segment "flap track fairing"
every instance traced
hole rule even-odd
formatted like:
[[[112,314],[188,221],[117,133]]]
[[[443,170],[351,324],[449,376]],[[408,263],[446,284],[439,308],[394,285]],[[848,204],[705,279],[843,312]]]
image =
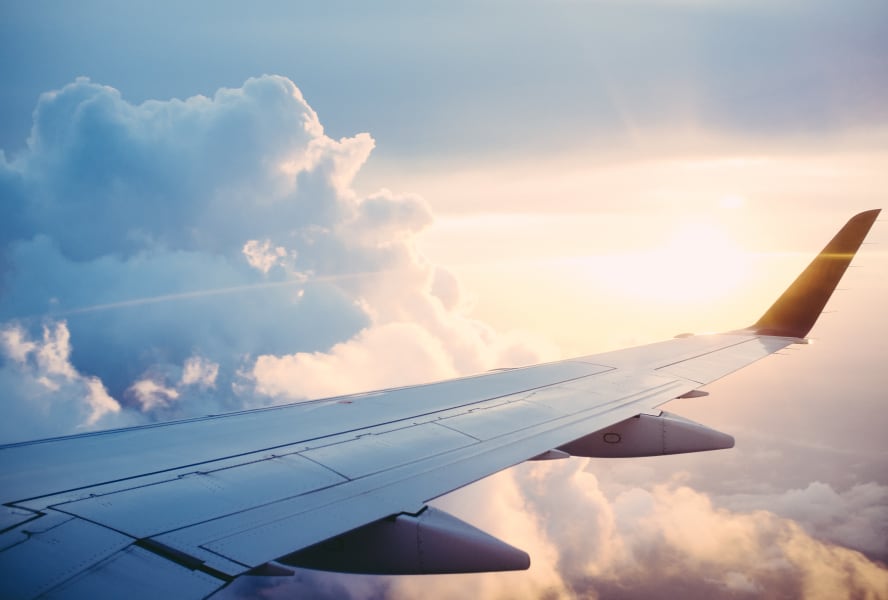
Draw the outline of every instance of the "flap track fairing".
[[[339,572],[388,575],[464,573],[521,570],[529,569],[530,559],[528,554],[480,530],[441,510],[427,507],[416,515],[402,514],[377,521],[347,533],[278,559],[280,563],[292,566]]]
[[[658,415],[642,414],[625,420],[561,446],[558,449],[575,456],[608,458],[653,456],[694,452],[730,448],[734,446],[733,437],[671,413],[662,412]]]

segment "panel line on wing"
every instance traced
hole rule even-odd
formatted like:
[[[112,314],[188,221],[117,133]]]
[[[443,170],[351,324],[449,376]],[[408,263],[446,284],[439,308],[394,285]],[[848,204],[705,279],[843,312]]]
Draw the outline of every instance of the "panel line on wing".
[[[680,359],[656,367],[657,370],[667,369],[672,366],[677,364],[682,363],[709,355],[715,353],[719,352],[754,341],[755,341],[755,338],[746,337],[734,343],[728,344],[714,348],[709,349],[696,355],[683,357]]]
[[[392,513],[389,507],[422,506],[426,501],[454,489],[454,482],[445,477],[446,473],[459,472],[459,487],[483,477],[490,471],[492,460],[498,470],[524,460],[526,451],[540,452],[554,446],[559,439],[577,437],[606,425],[590,426],[596,415],[585,415],[579,419],[564,416],[564,423],[550,422],[538,426],[539,431],[515,433],[498,437],[481,444],[436,456],[409,469],[403,467],[389,470],[349,483],[350,493],[344,499],[341,492],[326,499],[323,494],[307,496],[285,506],[270,506],[271,512],[264,515],[254,514],[236,524],[209,523],[208,536],[198,543],[203,548],[239,562],[251,563],[260,559],[270,560],[277,551],[282,555],[297,547],[304,547],[325,539],[323,532],[324,514],[330,511],[337,516],[341,527],[349,529]],[[609,408],[606,412],[617,412],[620,419],[634,415],[634,405]],[[218,529],[219,525],[228,530],[227,535]],[[282,531],[289,532],[285,537],[279,537]],[[188,538],[189,532],[180,532]]]
[[[209,464],[291,447],[415,419],[421,419],[519,393],[588,376],[611,367],[566,361],[414,387],[392,390],[372,397],[372,402],[362,402],[359,396],[349,405],[327,400],[288,406],[285,412],[240,413],[230,420],[217,417],[125,430],[82,435],[0,447],[0,488],[3,502],[27,503],[46,497],[89,490],[95,487],[198,468]],[[89,472],[77,469],[77,464],[86,461],[95,465]],[[217,444],[224,444],[228,452],[220,457]],[[304,437],[295,437],[295,431],[300,431]]]
[[[461,482],[477,469],[482,473],[491,467],[489,457],[502,456],[505,464],[497,463],[497,470],[525,460],[524,452],[534,449],[545,450],[558,440],[572,439],[607,425],[590,425],[599,415],[586,413],[569,415],[544,423],[537,423],[533,429],[504,435],[481,444],[458,449],[415,463],[394,468],[344,484],[343,490],[332,489],[266,507],[264,511],[252,511],[236,516],[229,522],[208,523],[203,527],[171,533],[164,538],[186,545],[194,544],[233,560],[250,562],[244,553],[252,552],[240,547],[245,541],[241,534],[250,536],[249,531],[262,529],[264,535],[275,528],[271,523],[282,525],[297,516],[303,527],[288,540],[291,550],[298,543],[318,542],[324,537],[316,537],[315,526],[322,524],[308,515],[317,511],[334,510],[344,528],[353,520],[359,525],[362,519],[374,520],[386,516],[377,505],[415,506],[420,509],[424,499],[447,491],[448,483],[440,481],[439,473],[452,468],[460,471]],[[657,384],[657,390],[647,389],[617,405],[612,404],[597,412],[603,414],[617,413],[615,417],[621,420],[638,413],[638,402],[661,403],[670,400],[681,390],[685,391],[695,388],[694,384],[675,379],[672,385]],[[418,497],[411,496],[414,482],[424,480],[423,488],[441,491]],[[480,474],[462,484],[484,476]]]
[[[201,473],[190,473],[177,479],[55,505],[54,509],[124,532],[136,538],[144,538],[187,525],[235,514],[247,509],[335,486],[348,480],[326,467],[295,453],[236,467]],[[140,506],[138,518],[132,512],[132,506]]]

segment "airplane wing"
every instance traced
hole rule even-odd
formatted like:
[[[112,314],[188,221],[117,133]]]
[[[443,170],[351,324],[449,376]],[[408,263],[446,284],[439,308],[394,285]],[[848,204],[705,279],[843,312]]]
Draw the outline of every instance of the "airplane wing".
[[[434,383],[186,420],[0,446],[0,596],[7,598],[163,597],[204,598],[243,574],[290,575],[287,565],[362,573],[455,573],[528,568],[529,556],[515,548],[427,504],[430,500],[523,461],[569,456],[646,456],[733,447],[733,438],[656,408],[678,397],[703,394],[698,388],[805,338],[879,213],[876,209],[853,217],[758,322],[746,329],[715,335],[687,336],[645,346]]]

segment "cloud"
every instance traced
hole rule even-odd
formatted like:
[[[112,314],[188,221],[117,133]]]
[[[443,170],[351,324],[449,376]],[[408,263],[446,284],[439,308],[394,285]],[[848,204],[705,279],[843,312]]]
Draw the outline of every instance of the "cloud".
[[[168,387],[151,379],[142,379],[132,384],[128,391],[135,399],[140,406],[142,411],[147,412],[163,407],[167,407],[172,403],[179,398],[180,394],[176,389]]]
[[[732,510],[716,506],[706,493],[678,482],[627,487],[617,491],[586,469],[586,460],[576,459],[555,463],[527,464],[497,475],[438,500],[435,504],[530,552],[533,566],[527,572],[453,576],[432,576],[387,578],[300,571],[295,579],[272,580],[248,578],[229,589],[221,597],[248,597],[260,588],[271,598],[293,597],[310,580],[322,591],[334,586],[342,598],[412,598],[420,595],[435,600],[471,597],[498,598],[634,598],[642,597],[735,598],[782,597],[829,598],[883,598],[888,587],[888,570],[857,552],[811,536],[796,522],[765,510]]]
[[[121,408],[118,402],[112,398],[98,378],[79,373],[70,362],[70,334],[64,321],[43,326],[40,338],[33,338],[19,325],[7,324],[0,328],[0,383],[4,391],[4,417],[0,422],[0,437],[7,442],[75,432],[84,428],[109,427],[133,422],[120,414]]]
[[[411,323],[391,323],[363,330],[353,339],[336,345],[329,352],[299,353],[284,356],[264,355],[257,358],[251,374],[255,380],[257,393],[276,397],[289,398],[323,397],[443,379],[457,375],[451,358],[439,340],[419,325]],[[380,361],[378,357],[387,355],[391,348],[399,348],[399,356]]]
[[[632,560],[614,562],[604,574],[603,596],[610,586],[624,586],[632,572],[646,571],[646,581],[665,580],[667,587],[696,589],[699,596],[746,592],[780,595],[829,598],[854,597],[866,590],[878,590],[888,583],[888,572],[859,553],[812,538],[795,523],[765,511],[735,512],[714,507],[707,495],[682,485],[673,485],[644,490],[638,488],[618,495],[614,503],[615,519],[620,522],[619,537],[629,549]]]
[[[720,499],[720,503],[740,511],[767,510],[797,523],[813,536],[839,545],[854,548],[870,556],[888,560],[888,540],[885,535],[888,530],[888,486],[872,482],[858,484],[845,491],[838,491],[829,484],[814,480],[803,489],[792,489],[774,494],[738,494]]]
[[[375,145],[367,133],[336,140],[327,136],[316,114],[293,83],[284,77],[264,76],[247,80],[242,87],[181,100],[128,103],[118,90],[82,78],[40,97],[26,149],[11,159],[0,159],[0,193],[5,217],[0,232],[0,318],[21,338],[6,345],[8,376],[30,377],[17,357],[30,352],[24,344],[43,329],[64,332],[64,359],[47,355],[63,345],[48,338],[40,347],[42,365],[58,364],[99,383],[120,410],[139,419],[167,419],[343,391],[446,377],[555,355],[554,348],[518,334],[503,335],[465,315],[456,279],[421,256],[414,239],[434,218],[421,197],[382,190],[360,196],[351,183]],[[75,377],[54,371],[46,382]],[[99,425],[99,416],[76,425]]]
[[[270,240],[266,240],[261,243],[257,240],[248,240],[244,245],[242,251],[249,265],[262,272],[267,274],[270,269],[281,262],[287,255],[285,247],[279,246],[272,248]]]
[[[191,356],[185,363],[183,370],[181,381],[181,385],[197,385],[202,388],[215,388],[216,380],[218,375],[219,365],[199,356]]]
[[[637,484],[617,490],[586,469],[586,461],[577,459],[556,463],[526,464],[511,471],[475,496],[469,487],[465,503],[453,502],[449,507],[465,518],[484,514],[488,527],[532,553],[535,572],[528,572],[525,580],[517,583],[502,575],[496,592],[488,597],[509,597],[508,588],[522,589],[548,582],[547,590],[529,597],[633,598],[638,597],[760,597],[763,593],[775,597],[833,598],[880,597],[888,587],[888,570],[857,552],[814,537],[794,521],[765,510],[733,510],[717,506],[705,492],[687,486],[678,479],[667,483]],[[507,505],[495,500],[500,493],[508,497],[513,489],[518,491],[518,500]],[[471,580],[462,581],[462,595],[471,593]],[[535,532],[531,538],[517,533],[529,525]],[[452,592],[432,597],[460,597]]]

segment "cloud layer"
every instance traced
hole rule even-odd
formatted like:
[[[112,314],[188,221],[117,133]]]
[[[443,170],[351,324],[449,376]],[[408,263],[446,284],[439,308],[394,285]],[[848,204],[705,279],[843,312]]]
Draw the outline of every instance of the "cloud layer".
[[[462,315],[458,284],[446,271],[427,262],[415,249],[414,236],[433,220],[421,198],[383,190],[360,197],[350,184],[375,144],[368,134],[335,140],[325,135],[317,116],[291,81],[280,76],[252,78],[238,89],[220,89],[214,96],[130,104],[115,89],[82,79],[40,97],[26,151],[0,163],[0,195],[4,217],[0,230],[0,319],[5,324],[4,377],[43,382],[42,396],[62,395],[81,406],[41,434],[146,419],[178,417],[355,389],[438,378],[539,358],[540,352],[522,338],[509,339]],[[58,368],[36,359],[23,360],[23,344],[30,344],[37,358],[56,349]],[[25,412],[34,401],[24,392],[11,399]],[[11,426],[4,435],[27,436],[27,431]],[[405,363],[383,359],[394,354],[411,357]]]
[[[554,464],[527,464],[497,475],[442,499],[439,505],[532,553],[532,569],[523,573],[387,578],[300,571],[294,579],[245,578],[219,597],[295,597],[299,591],[317,590],[321,597],[406,599],[420,596],[437,600],[471,597],[536,599],[673,597],[696,598],[884,598],[888,589],[888,570],[856,551],[817,538],[801,523],[763,509],[730,509],[718,505],[706,494],[683,483],[681,473],[656,482],[643,482],[630,466],[628,477],[600,477],[590,472],[597,461],[572,460]],[[843,503],[865,505],[867,510],[884,511],[882,498],[858,503],[859,490],[837,495]],[[805,511],[805,490],[785,493],[782,502]]]

